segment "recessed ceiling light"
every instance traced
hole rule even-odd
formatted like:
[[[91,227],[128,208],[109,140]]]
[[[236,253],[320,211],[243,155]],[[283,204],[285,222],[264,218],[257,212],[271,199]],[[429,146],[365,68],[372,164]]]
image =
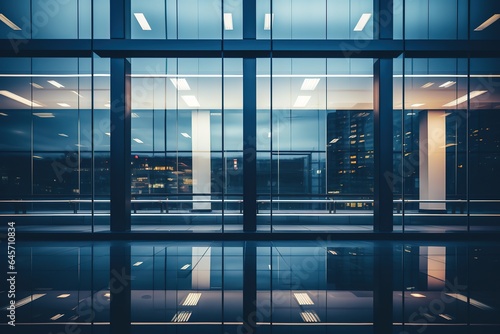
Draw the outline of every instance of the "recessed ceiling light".
[[[133,266],[137,266],[136,267],[141,265],[142,264],[144,263],[141,261],[137,261],[139,262],[134,263]]]
[[[8,114],[1,112],[0,111],[0,116],[8,116]]]
[[[2,95],[13,100],[31,107],[42,107],[40,104],[33,102],[18,95],[6,90],[0,90],[0,95]]]
[[[103,105],[107,108],[110,108],[111,105],[108,103]]]
[[[54,86],[58,88],[64,88],[64,86],[56,81],[54,80],[48,80],[47,82]]]
[[[446,320],[451,321],[453,319],[450,315],[446,314],[439,314],[439,316]]]
[[[111,133],[109,132],[105,132],[105,135],[110,136],[111,136]]]
[[[143,141],[138,138],[133,138],[134,141],[140,144],[143,144]]]
[[[60,294],[62,295],[58,295],[57,298],[61,299],[66,298],[70,296],[70,294]]]
[[[338,253],[337,252],[333,250],[329,250],[328,252],[333,255],[338,255]]]
[[[354,31],[362,31],[365,27],[371,17],[372,14],[370,13],[365,13],[363,14],[362,14],[354,29]]]
[[[464,95],[459,98],[444,105],[442,106],[445,107],[449,107],[456,106],[467,101],[469,98],[472,99],[483,94],[487,92],[488,91],[484,90],[482,91],[471,91],[470,94],[468,94]]]
[[[58,133],[59,136],[64,137],[70,137],[66,134],[62,133]]]
[[[71,107],[69,104],[65,103],[58,103],[56,104],[62,107]]]
[[[53,118],[56,117],[52,114],[54,113],[33,113],[33,115],[38,117],[41,118]]]
[[[198,303],[201,297],[201,293],[189,293],[187,297],[185,299],[182,304],[182,306],[196,306]]]
[[[473,30],[475,31],[481,31],[485,29],[491,25],[499,19],[500,19],[500,14],[495,14],[493,15],[479,26],[478,27]]]
[[[3,14],[0,14],[0,21],[4,22],[4,23],[12,29],[15,30],[23,30],[20,27],[15,24]]]
[[[274,21],[274,14],[266,13],[264,19],[264,30],[271,30],[272,25]]]
[[[40,85],[32,82],[33,83],[30,83],[31,86],[38,89],[42,89],[44,88]]]
[[[312,310],[308,310],[300,313],[302,320],[307,323],[315,323],[320,322],[320,319],[316,312]]]
[[[429,82],[421,86],[421,88],[428,88],[434,85],[434,82]]]
[[[454,81],[448,81],[439,86],[441,88],[448,88],[456,84],[456,82]]]
[[[190,264],[186,264],[179,269],[184,270],[185,270],[190,267]]]
[[[320,79],[318,78],[305,78],[303,82],[301,88],[301,90],[306,90],[311,91],[315,90],[316,87],[320,81]]]
[[[422,103],[414,103],[416,104],[412,104],[411,107],[420,107],[426,104]]]
[[[186,138],[191,138],[191,136],[187,133],[181,133],[182,136]]]
[[[178,311],[174,316],[171,321],[172,322],[187,322],[189,319],[192,313],[191,311]]]
[[[232,13],[224,13],[223,19],[224,21],[224,29],[227,30],[233,30],[233,22]]]
[[[412,293],[410,294],[412,297],[419,298],[425,298],[426,296],[422,294],[418,293]]]
[[[340,140],[340,138],[336,138],[332,139],[329,143],[331,144],[334,144]]]
[[[307,293],[294,293],[294,296],[297,301],[299,305],[314,305],[314,303]]]
[[[178,78],[171,78],[170,80],[176,89],[180,91],[187,91],[191,90],[191,89],[186,79],[182,78],[176,79]]]
[[[105,292],[104,297],[110,298],[110,293],[108,293],[110,292],[106,293]]]
[[[194,95],[183,95],[185,96],[181,96],[185,103],[190,107],[200,107],[200,105],[197,99]]]
[[[50,319],[54,321],[59,319],[60,318],[64,316],[64,314],[56,314],[56,315],[50,318]]]
[[[43,157],[37,155],[33,155],[33,158],[36,159],[43,159]]]
[[[312,96],[298,96],[294,104],[294,107],[305,107],[309,101],[311,97]]]
[[[131,117],[134,118],[139,118],[140,117],[139,114],[135,113],[131,113]]]
[[[71,92],[80,97],[84,97],[77,92],[77,91],[71,91]]]
[[[143,13],[134,13],[134,15],[136,19],[140,25],[143,31],[144,30],[151,30],[151,28],[148,22]]]

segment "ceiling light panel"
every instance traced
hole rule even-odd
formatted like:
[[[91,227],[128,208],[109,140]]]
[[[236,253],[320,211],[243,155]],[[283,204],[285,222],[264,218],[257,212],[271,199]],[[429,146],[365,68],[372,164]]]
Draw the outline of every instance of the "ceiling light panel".
[[[476,28],[475,27],[474,31],[481,31],[487,28],[494,23],[499,19],[500,19],[500,14],[494,14],[488,19]]]
[[[64,85],[63,85],[58,82],[54,80],[48,80],[47,82],[54,86],[58,88],[64,88]]]
[[[4,15],[5,14],[0,13],[0,21],[1,21],[7,25],[9,27],[14,30],[18,30],[16,31],[23,30]]]
[[[301,91],[302,90],[312,91],[315,90],[320,80],[319,78],[305,78],[303,82],[301,87]]]
[[[18,102],[26,105],[30,107],[41,107],[43,106],[35,102],[33,102],[18,95],[6,90],[0,90],[0,95],[2,95],[8,98]]]
[[[233,30],[233,20],[232,13],[224,13],[223,19],[224,21],[224,29],[227,30]]]
[[[302,320],[307,323],[320,322],[320,319],[316,312],[312,310],[308,310],[300,313]]]
[[[182,306],[196,306],[198,303],[201,297],[201,293],[189,293],[185,299],[182,304]]]
[[[266,13],[264,19],[264,30],[271,30],[273,22],[274,22],[274,14]]]
[[[471,91],[470,94],[467,94],[460,97],[459,98],[444,105],[442,106],[445,107],[451,107],[456,106],[467,101],[469,98],[472,99],[481,95],[487,92],[488,91],[484,90],[482,91]]]
[[[359,32],[359,31],[363,31],[366,25],[370,19],[372,14],[370,13],[365,13],[363,14],[362,14],[354,29],[352,30]]]
[[[190,107],[200,107],[200,105],[196,97],[197,96],[191,95],[184,95],[182,96],[181,96],[185,103]]]
[[[448,88],[456,84],[456,82],[454,81],[448,81],[439,86],[441,88]]]
[[[294,293],[294,296],[297,301],[299,305],[314,305],[314,303],[307,293]]]
[[[312,96],[298,96],[294,104],[294,107],[305,107],[308,103],[311,97]]]
[[[142,13],[134,13],[134,15],[136,19],[141,27],[142,30],[148,31],[152,30],[144,14]]]
[[[186,79],[184,78],[171,78],[170,80],[176,89],[180,91],[187,91],[191,90],[191,89]]]

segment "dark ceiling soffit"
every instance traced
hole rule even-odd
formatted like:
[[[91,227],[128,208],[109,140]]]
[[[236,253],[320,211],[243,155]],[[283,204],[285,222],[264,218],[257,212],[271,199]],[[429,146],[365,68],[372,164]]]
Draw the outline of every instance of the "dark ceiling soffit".
[[[500,57],[500,41],[471,41],[449,40],[436,41],[422,40],[275,40],[130,40],[0,40],[0,56],[7,57],[90,57],[93,52],[102,57],[256,57],[337,57],[360,58],[395,58],[404,52],[406,57],[446,57],[450,58],[467,57]]]
[[[39,39],[26,40],[0,39],[0,56],[9,57],[90,57],[92,54],[92,40],[64,40],[60,39],[56,40],[49,40]]]

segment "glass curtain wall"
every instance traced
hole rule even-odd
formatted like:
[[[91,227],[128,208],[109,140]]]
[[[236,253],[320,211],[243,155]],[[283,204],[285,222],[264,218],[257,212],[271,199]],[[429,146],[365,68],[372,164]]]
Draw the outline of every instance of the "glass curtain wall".
[[[243,179],[242,160],[243,155],[242,130],[242,59],[188,58],[149,59],[133,58],[132,63],[132,190],[133,225],[135,229],[163,228],[184,231],[199,230],[222,231],[223,226],[227,229],[242,230],[242,183]]]
[[[281,58],[269,60],[259,58],[257,76],[257,166],[258,218],[259,230],[272,231],[300,230],[309,228],[321,230],[336,229],[335,225],[356,224],[371,228],[373,212],[373,95],[372,87],[373,75],[373,59],[291,59]]]
[[[395,60],[394,139],[394,175],[392,179],[395,193],[395,222],[398,226],[402,222],[405,231],[421,231],[436,228],[447,231],[486,230],[494,229],[494,222],[498,217],[498,197],[495,192],[497,179],[499,146],[496,136],[490,135],[497,130],[498,122],[495,111],[499,100],[497,91],[499,70],[495,59],[481,59],[410,58]]]
[[[109,140],[105,134],[109,132],[109,112],[105,109],[109,102],[109,64],[108,60],[85,58],[3,58],[0,67],[0,109],[1,192],[1,215],[8,216],[18,213],[20,223],[38,226],[60,224],[82,231],[91,231],[95,223],[106,230],[109,217],[109,169],[107,164],[109,155]],[[67,221],[67,214],[75,218]],[[92,63],[97,74],[93,76]],[[102,219],[93,215],[99,213]]]

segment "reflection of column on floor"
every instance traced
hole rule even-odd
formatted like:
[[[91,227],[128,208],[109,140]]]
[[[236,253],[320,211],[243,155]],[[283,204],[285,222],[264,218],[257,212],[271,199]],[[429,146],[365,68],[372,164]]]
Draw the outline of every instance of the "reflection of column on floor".
[[[419,178],[420,200],[446,200],[446,113],[443,111],[427,111],[420,114],[419,155],[420,167]],[[442,202],[440,203],[420,203],[419,210],[446,210],[446,203]]]
[[[445,288],[446,270],[446,247],[428,246],[420,246],[419,249],[420,253],[419,264],[419,271],[427,276],[427,289],[432,290],[442,290]]]
[[[200,193],[211,193],[211,159],[210,124],[210,111],[206,110],[192,110],[192,180],[193,194]],[[211,202],[193,202],[193,210],[211,210]],[[193,196],[193,200],[210,200],[211,196]]]
[[[211,247],[192,247],[192,266],[193,266],[191,274],[192,278],[192,290],[210,290],[210,274],[211,267],[210,263],[211,259]]]
[[[110,274],[109,278],[110,298],[110,329],[109,333],[114,334],[127,334],[131,333],[131,283],[131,247],[125,243],[117,243],[111,244],[110,251]]]

